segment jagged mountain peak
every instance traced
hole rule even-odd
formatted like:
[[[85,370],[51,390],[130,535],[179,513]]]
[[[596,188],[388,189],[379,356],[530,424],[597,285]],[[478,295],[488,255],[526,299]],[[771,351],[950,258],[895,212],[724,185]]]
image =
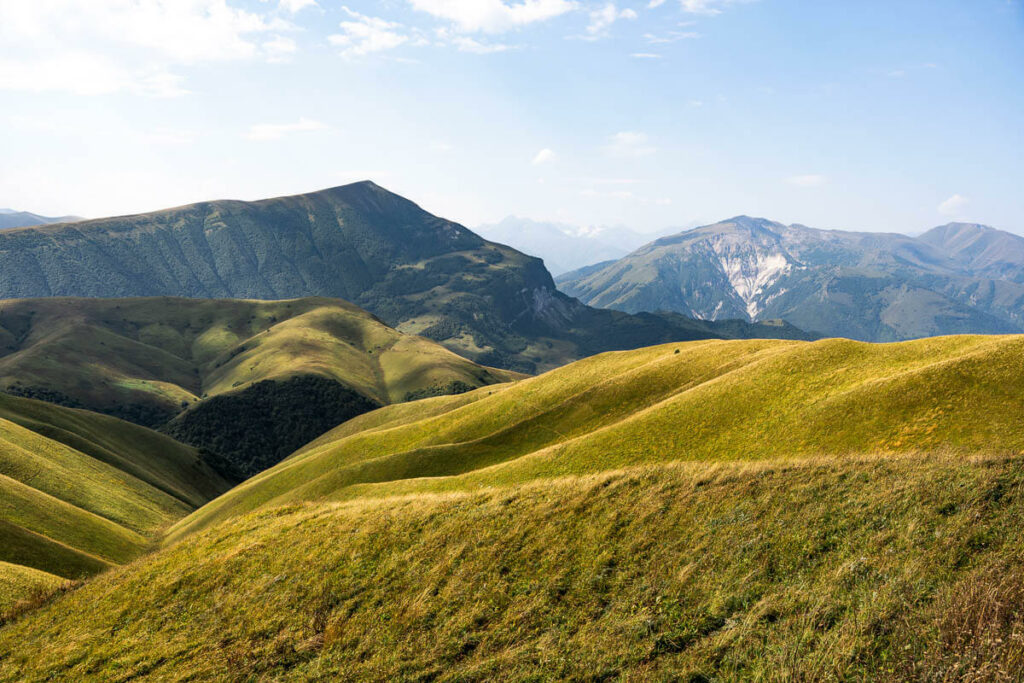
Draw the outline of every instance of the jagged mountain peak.
[[[1024,330],[1024,238],[975,223],[942,225],[919,238],[898,234],[815,229],[801,224],[785,225],[761,218],[741,215],[647,244],[621,260],[559,280],[561,289],[587,303],[635,313],[647,310],[670,310],[707,319],[741,316],[753,321],[778,318],[825,335],[877,341],[888,341],[940,334],[1014,332]]]

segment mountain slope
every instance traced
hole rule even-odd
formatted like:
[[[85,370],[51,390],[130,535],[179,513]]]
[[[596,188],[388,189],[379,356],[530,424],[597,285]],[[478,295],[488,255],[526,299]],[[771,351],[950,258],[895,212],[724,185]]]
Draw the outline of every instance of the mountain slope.
[[[1009,333],[1024,330],[1024,284],[991,278],[998,270],[1004,276],[1006,268],[976,269],[943,246],[936,237],[916,239],[900,235],[817,230],[799,225],[786,226],[762,219],[741,217],[663,238],[601,268],[571,273],[559,279],[559,288],[589,304],[631,312],[667,310],[705,319],[737,317],[747,320],[782,318],[801,328],[827,336],[841,336],[872,341],[891,341],[952,333]]]
[[[163,435],[111,417],[22,398],[0,395],[0,558],[7,592],[23,580],[37,585],[43,578],[38,573],[10,568],[11,564],[66,578],[78,578],[130,560],[144,552],[156,532],[227,489],[229,484],[201,461],[196,451]]]
[[[76,222],[75,221],[83,220],[75,216],[52,217],[48,217],[28,212],[8,210],[0,210],[0,230],[46,224]]]
[[[697,342],[600,355],[536,377],[459,396],[438,398],[414,407],[394,406],[361,416],[320,437],[272,469],[263,472],[179,522],[170,532],[172,539],[256,508],[299,502],[473,489],[673,460],[737,460],[856,453],[933,451],[947,449],[970,453],[1024,451],[1024,395],[1015,389],[1024,378],[1024,336],[990,337],[973,336],[929,339],[892,345],[874,345],[844,340],[826,340],[813,343],[769,340]]]
[[[1023,663],[1024,479],[1021,378],[1023,337],[951,337],[880,346],[853,342],[707,341],[602,355],[539,377],[466,394],[392,406],[358,417],[237,490],[254,496],[276,479],[281,495],[220,517],[180,542],[105,575],[0,628],[0,681],[121,677],[148,680],[242,679],[523,680],[537,678],[655,680],[1013,680]],[[353,485],[352,467],[387,462],[379,484]],[[333,470],[349,470],[348,481],[332,477]]]
[[[979,224],[951,223],[931,229],[919,237],[920,240],[941,250],[965,268],[993,279],[1024,283],[1024,237]]]
[[[512,379],[516,374],[479,366],[423,338],[401,334],[355,306],[339,300],[315,298],[273,302],[158,298],[112,299],[48,298],[0,301],[0,390],[109,413],[153,427],[164,425],[171,435],[224,456],[247,475],[273,464],[299,446],[346,419],[381,405],[427,395],[458,391]]]
[[[717,335],[707,325],[650,318],[643,321],[592,310],[559,293],[541,261],[499,244],[488,242],[461,226],[429,214],[416,205],[367,181],[307,194],[253,202],[212,201],[146,214],[0,232],[0,297],[83,296],[96,297],[169,296],[277,299],[311,296],[339,297],[356,303],[402,331],[426,336],[477,362],[528,372],[553,367],[596,351]]]

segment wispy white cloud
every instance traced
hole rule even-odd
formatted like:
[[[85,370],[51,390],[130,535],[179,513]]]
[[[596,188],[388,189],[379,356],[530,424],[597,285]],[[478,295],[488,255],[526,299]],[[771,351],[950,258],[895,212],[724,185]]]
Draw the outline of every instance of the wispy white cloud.
[[[290,13],[294,14],[308,7],[318,7],[318,4],[316,0],[280,0],[279,5],[281,9]]]
[[[939,204],[937,209],[940,214],[947,216],[955,216],[960,214],[964,208],[969,202],[968,198],[959,194],[955,194],[950,197]]]
[[[809,188],[814,187],[819,187],[823,185],[827,182],[827,178],[825,176],[818,174],[806,174],[793,176],[786,179],[786,182],[797,187]]]
[[[714,15],[721,14],[724,8],[732,5],[755,1],[757,0],[680,0],[680,5],[684,11],[692,14],[705,15]]]
[[[459,51],[477,54],[491,54],[510,50],[513,46],[507,44],[501,43],[482,42],[468,36],[455,36],[451,38],[451,42]]]
[[[399,23],[361,14],[343,5],[342,9],[350,19],[340,23],[341,33],[329,35],[328,39],[331,44],[341,48],[341,55],[347,58],[358,58],[372,53],[394,49],[408,42],[410,38],[403,26]]]
[[[649,143],[649,138],[645,133],[632,131],[622,131],[611,136],[609,143],[606,147],[606,151],[612,156],[619,157],[639,157],[648,156],[655,153],[658,149]]]
[[[330,127],[321,122],[306,118],[300,118],[298,122],[281,124],[255,124],[250,127],[246,135],[248,139],[255,141],[265,141],[278,140],[291,133],[326,130]]]
[[[89,96],[122,92],[164,97],[185,94],[185,90],[173,67],[219,61],[276,58],[281,54],[258,39],[260,34],[292,30],[292,25],[269,12],[256,12],[229,6],[225,0],[150,0],[146,2],[123,0],[30,0],[1,0],[0,5],[0,43],[9,55],[0,62],[0,88],[34,91],[62,91]]]
[[[578,3],[573,0],[522,0],[510,2],[503,0],[408,0],[413,8],[427,13],[437,18],[452,22],[460,30],[466,32],[478,32],[499,33],[522,26],[551,19],[577,9]]]
[[[555,160],[556,154],[549,148],[544,148],[537,152],[531,162],[534,165],[542,165]]]
[[[633,53],[630,55],[632,58],[643,59],[660,59],[661,55],[654,53]]]
[[[89,52],[67,51],[56,53],[49,57],[24,60],[18,59],[0,59],[0,90],[10,90],[26,92],[37,92],[58,91],[87,96],[106,95],[121,92],[160,98],[177,97],[188,93],[181,77],[159,66],[149,66],[131,67],[102,55]]]
[[[636,20],[638,15],[634,10],[627,8],[619,10],[614,2],[608,2],[602,6],[593,10],[589,14],[589,22],[585,29],[584,39],[595,40],[607,36],[610,28],[617,20]]]
[[[701,34],[695,31],[685,31],[671,30],[661,34],[645,33],[643,37],[650,44],[666,44],[675,42],[686,39],[699,39]]]

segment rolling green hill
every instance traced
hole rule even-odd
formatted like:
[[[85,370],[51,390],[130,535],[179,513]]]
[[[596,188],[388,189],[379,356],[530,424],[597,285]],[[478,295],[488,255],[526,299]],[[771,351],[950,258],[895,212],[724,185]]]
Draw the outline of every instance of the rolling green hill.
[[[355,303],[403,332],[426,336],[479,363],[532,373],[598,352],[671,341],[728,336],[807,337],[793,327],[732,324],[727,331],[714,323],[654,315],[636,316],[590,308],[558,292],[542,261],[505,246],[487,241],[462,226],[427,213],[417,205],[368,181],[306,194],[254,202],[212,201],[144,214],[0,231],[0,298],[58,296],[111,297],[179,296],[209,298],[250,298],[272,300],[311,296],[338,297]]]
[[[1024,663],[1024,431],[1023,336],[939,338],[885,345],[852,342],[706,341],[606,354],[515,383],[378,409],[350,421],[192,514],[174,528],[161,551],[113,570],[0,628],[0,680],[152,679],[593,680],[1013,680]]]
[[[137,557],[150,547],[153,536],[181,517],[229,488],[228,482],[207,466],[193,449],[151,430],[108,416],[0,394],[0,600],[7,607],[22,593],[33,587],[49,585],[53,576],[69,579],[82,578]]]
[[[211,450],[247,475],[273,464],[302,444],[351,417],[384,404],[429,395],[465,390],[514,378],[517,374],[479,366],[424,338],[401,334],[357,307],[340,300],[313,298],[276,302],[159,298],[83,299],[48,298],[0,301],[0,387],[9,392],[116,415],[151,427],[161,427],[180,440]]]
[[[171,538],[259,507],[300,502],[464,490],[676,460],[727,461],[816,456],[820,454],[902,453],[951,449],[968,454],[1024,451],[1024,395],[1018,390],[1024,375],[1024,337],[962,336],[884,345],[830,339],[813,343],[771,340],[694,342],[599,355],[531,379],[410,406],[389,407],[354,419],[321,437],[274,468],[259,474],[175,525]]]

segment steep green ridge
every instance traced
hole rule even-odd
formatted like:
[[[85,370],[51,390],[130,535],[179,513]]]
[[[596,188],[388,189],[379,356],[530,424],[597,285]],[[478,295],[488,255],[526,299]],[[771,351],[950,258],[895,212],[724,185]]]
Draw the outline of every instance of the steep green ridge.
[[[1024,395],[1018,390],[1024,380],[1024,336],[961,336],[882,345],[840,340],[805,342],[770,340],[697,342],[602,354],[528,380],[406,406],[388,407],[350,421],[182,520],[171,531],[171,539],[256,508],[297,502],[426,493],[512,485],[543,478],[591,473],[645,463],[679,460],[723,461],[816,456],[820,454],[897,453],[948,450],[968,454],[1024,451]]]
[[[227,482],[202,462],[195,450],[145,428],[107,416],[11,396],[0,396],[0,562],[39,570],[65,578],[79,578],[137,557],[149,547],[152,535],[230,487]],[[32,572],[5,571],[8,589],[19,576],[38,584]]]
[[[402,331],[424,335],[479,363],[527,372],[550,368],[595,352],[670,341],[733,335],[703,321],[632,316],[588,308],[558,292],[542,262],[508,247],[485,240],[460,225],[432,215],[411,202],[372,183],[364,182],[312,193],[255,202],[213,201],[144,214],[0,232],[0,297],[85,296],[93,297],[166,296],[273,299],[319,296],[338,297],[361,306]],[[737,336],[805,336],[793,328],[741,326]]]
[[[399,333],[356,306],[336,299],[312,298],[275,302],[162,298],[125,299],[29,299],[0,301],[0,385],[5,391],[113,414],[154,428],[173,420],[167,432],[196,446],[214,450],[248,475],[277,460],[332,426],[373,407],[406,399],[411,393],[443,390],[454,383],[471,387],[507,381],[518,375],[477,365],[428,340]],[[230,427],[261,435],[254,443],[220,439]],[[260,395],[264,408],[255,410],[252,396]]]
[[[225,490],[226,483],[204,466],[194,450],[162,434],[130,424],[116,418],[87,411],[63,408],[44,402],[0,394],[0,417],[96,460],[111,466],[193,507],[199,507]]]
[[[0,630],[0,680],[551,680],[1014,680],[1024,662],[1023,639],[1024,468],[1019,457],[967,458],[953,456],[864,458],[852,456],[781,462],[666,465],[475,493],[283,507],[235,519],[173,547],[109,572]]]
[[[635,313],[643,311],[672,311],[705,319],[738,318],[745,320],[784,319],[801,328],[825,335],[872,341],[891,341],[947,334],[976,333],[1012,333],[1024,330],[1024,238],[984,226],[954,223],[934,229],[917,238],[894,234],[821,230],[799,225],[784,225],[764,219],[742,216],[661,238],[616,261],[562,275],[557,281],[560,289],[588,304]]]

